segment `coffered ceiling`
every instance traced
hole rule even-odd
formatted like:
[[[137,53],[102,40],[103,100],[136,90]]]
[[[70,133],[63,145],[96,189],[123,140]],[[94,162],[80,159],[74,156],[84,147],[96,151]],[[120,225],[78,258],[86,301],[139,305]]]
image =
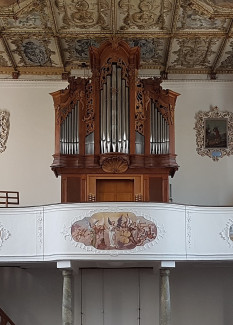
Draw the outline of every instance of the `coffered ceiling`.
[[[141,46],[141,69],[152,69],[165,78],[173,75],[195,74],[208,76],[214,80],[218,75],[233,74],[233,0],[226,1],[218,0],[86,0],[0,0],[0,78],[27,78],[31,76],[36,76],[64,78],[70,73],[87,69],[89,64],[88,51],[90,46],[98,46],[102,41],[111,37],[118,37],[125,40],[132,46]]]

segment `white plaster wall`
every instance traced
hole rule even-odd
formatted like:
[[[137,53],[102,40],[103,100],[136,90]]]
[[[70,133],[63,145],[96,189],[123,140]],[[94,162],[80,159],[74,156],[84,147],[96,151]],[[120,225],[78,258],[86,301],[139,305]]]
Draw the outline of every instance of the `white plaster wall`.
[[[60,202],[60,179],[56,179],[50,168],[54,151],[54,114],[53,101],[49,93],[57,90],[66,87],[66,83],[47,82],[47,83],[32,81],[25,82],[0,81],[0,97],[1,99],[0,110],[7,110],[10,114],[10,128],[9,137],[7,143],[7,148],[0,156],[0,190],[16,191],[20,191],[20,206],[35,205]]]
[[[156,273],[151,269],[136,269],[84,269],[74,276],[74,324],[81,325],[81,294],[83,298],[82,302],[83,320],[82,325],[116,325],[137,324],[139,301],[140,297],[141,317],[140,325],[159,325],[159,269]],[[196,264],[181,266],[177,264],[176,268],[171,270],[170,283],[172,314],[172,325],[233,325],[233,307],[232,294],[233,286],[232,267],[213,267],[196,263]],[[17,325],[40,325],[61,324],[62,279],[61,271],[48,268],[38,269],[0,268],[0,305]]]
[[[43,204],[60,202],[60,178],[56,179],[50,168],[54,151],[54,112],[52,98],[49,93],[66,87],[66,82],[45,81],[0,81],[1,110],[5,109],[9,111],[11,127],[6,151],[0,154],[0,190],[15,190],[20,192],[20,202],[21,206]],[[208,157],[202,157],[196,153],[196,131],[193,129],[195,125],[195,115],[199,110],[208,111],[211,106],[218,106],[220,110],[233,111],[233,81],[177,81],[172,80],[163,82],[163,88],[169,88],[181,94],[178,98],[176,108],[176,145],[177,161],[180,166],[179,170],[171,181],[172,185],[173,202],[179,203],[203,205],[233,205],[233,175],[232,170],[233,156],[221,158],[218,162],[214,162]]]
[[[228,111],[233,112],[233,82],[203,81],[196,82],[194,81],[185,81],[181,82],[171,81],[163,82],[163,88],[171,89],[181,94],[177,100],[175,116],[176,144],[177,163],[180,167],[171,181],[172,187],[173,202],[188,204],[217,206],[222,205],[233,205],[233,175],[232,171],[233,161],[233,156],[220,158],[217,163],[207,156],[203,157],[196,153],[196,132],[194,128],[196,122],[195,115],[198,111],[209,111],[211,107],[217,106],[222,111]]]

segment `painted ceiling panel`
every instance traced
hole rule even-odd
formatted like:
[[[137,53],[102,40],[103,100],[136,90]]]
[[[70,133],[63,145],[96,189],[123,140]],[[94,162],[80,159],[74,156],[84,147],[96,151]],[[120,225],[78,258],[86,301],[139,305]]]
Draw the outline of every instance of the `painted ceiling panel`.
[[[87,0],[89,1],[81,0],[77,1],[63,0],[57,0],[53,2],[53,8],[57,25],[60,32],[71,32],[82,31],[86,32],[87,30],[92,31],[102,31],[106,30],[111,31],[112,29],[112,18],[113,12],[111,4],[111,0]]]
[[[145,30],[149,32],[154,31],[166,31],[170,30],[171,26],[171,21],[172,13],[174,5],[174,0],[146,0],[148,1],[140,0],[119,0],[117,8],[117,30],[120,31],[145,31]]]
[[[10,42],[11,51],[15,60],[15,61],[18,66],[43,66],[50,67],[59,65],[59,60],[57,56],[56,46],[53,39],[49,39],[45,37],[38,38],[26,38],[23,36],[19,37],[11,37]]]
[[[208,74],[212,77],[218,73],[225,74],[233,73],[233,1],[212,0],[58,0],[0,0],[0,78],[4,78],[4,74],[12,74],[13,78],[24,75],[49,74],[72,75],[72,69],[83,69],[84,64],[89,66],[89,46],[99,46],[102,41],[112,37],[124,39],[132,46],[139,46],[141,50],[141,69],[155,69],[163,75],[169,78],[169,74],[202,73]]]
[[[221,18],[211,19],[207,16],[205,15],[201,15],[197,10],[193,9],[189,6],[185,5],[183,1],[182,7],[181,5],[180,10],[179,17],[177,23],[177,30],[191,30],[195,31],[200,30],[200,31],[207,30],[214,30],[225,31],[227,27],[229,24],[229,19],[225,18]]]
[[[164,61],[164,57],[165,51],[167,44],[167,39],[151,38],[153,39],[146,39],[148,40],[142,39],[138,39],[128,40],[129,45],[132,46],[139,46],[141,50],[141,64],[144,65],[148,65],[156,67],[159,66],[164,66],[165,62]]]
[[[80,39],[68,38],[64,38],[66,39],[62,39],[62,46],[64,51],[64,55],[65,65],[69,65],[73,67],[78,68],[83,63],[88,64],[89,62],[89,50],[90,46],[97,46],[104,40],[102,39],[95,39],[97,38],[90,39],[86,38]]]
[[[14,31],[17,30],[21,32],[25,30],[27,32],[30,30],[34,31],[39,30],[43,30],[49,27],[48,13],[48,9],[45,5],[43,0],[39,2],[32,1],[28,1],[24,0],[20,5],[16,4],[8,8],[4,7],[2,9],[0,5],[0,14],[1,26],[5,29]]]
[[[0,66],[3,67],[10,67],[11,65],[10,59],[9,58],[6,53],[3,41],[1,39],[0,41]]]
[[[218,67],[217,67],[220,71],[225,70],[233,70],[233,39],[229,39],[227,42],[224,53],[219,61]]]
[[[169,68],[196,69],[208,69],[213,65],[215,57],[219,47],[220,40],[212,38],[193,38],[191,39],[184,38],[180,39],[174,39],[173,44],[172,54],[170,60],[170,64]]]

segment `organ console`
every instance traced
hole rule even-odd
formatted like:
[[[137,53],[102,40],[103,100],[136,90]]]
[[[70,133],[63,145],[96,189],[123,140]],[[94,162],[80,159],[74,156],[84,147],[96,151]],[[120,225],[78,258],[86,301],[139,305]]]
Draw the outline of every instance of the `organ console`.
[[[115,201],[146,201],[169,202],[169,176],[173,177],[178,167],[175,153],[174,114],[176,98],[179,94],[173,91],[161,89],[161,78],[139,79],[138,74],[140,59],[140,49],[136,47],[131,47],[124,41],[117,39],[112,39],[101,44],[99,48],[90,47],[90,63],[92,74],[92,78],[78,78],[70,77],[68,88],[52,93],[55,110],[55,150],[54,159],[51,167],[56,176],[61,176],[62,202]]]

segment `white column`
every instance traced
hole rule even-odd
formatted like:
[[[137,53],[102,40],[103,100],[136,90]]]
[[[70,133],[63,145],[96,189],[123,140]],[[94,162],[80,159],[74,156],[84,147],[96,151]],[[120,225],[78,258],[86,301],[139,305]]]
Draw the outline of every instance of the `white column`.
[[[72,296],[72,274],[73,274],[72,270],[64,270],[62,271],[63,279],[63,288],[62,307],[62,325],[72,325],[73,323],[73,315]]]
[[[170,293],[170,289],[169,280],[170,270],[168,269],[160,269],[160,320],[159,325],[171,325],[171,310]]]

